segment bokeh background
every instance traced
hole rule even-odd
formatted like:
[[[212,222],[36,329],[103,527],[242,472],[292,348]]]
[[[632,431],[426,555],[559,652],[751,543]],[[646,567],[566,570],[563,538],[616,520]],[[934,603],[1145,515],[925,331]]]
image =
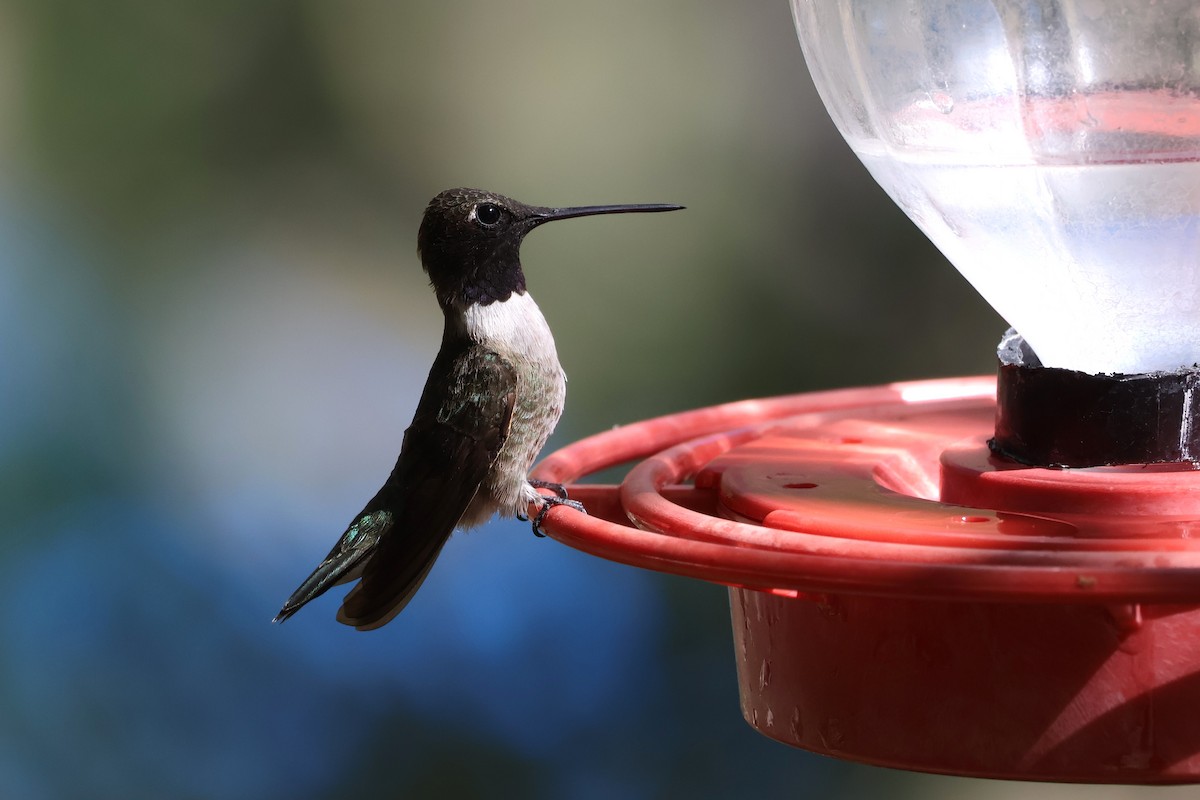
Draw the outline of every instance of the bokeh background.
[[[481,185],[539,205],[669,201],[689,206],[682,214],[586,219],[537,231],[523,249],[529,283],[552,324],[571,383],[567,412],[550,446],[643,417],[745,397],[993,370],[993,348],[1004,326],[881,193],[836,134],[812,88],[784,0],[303,2],[299,0],[0,1],[0,736],[0,798],[687,797],[902,797],[1131,796],[1139,790],[1035,787],[918,775],[848,764],[785,748],[752,732],[739,715],[725,590],[599,561],[502,521],[452,540],[416,601],[384,630],[361,635],[333,622],[340,589],[280,627],[269,619],[388,474],[440,337],[440,316],[415,256],[416,227],[427,199],[450,185]]]

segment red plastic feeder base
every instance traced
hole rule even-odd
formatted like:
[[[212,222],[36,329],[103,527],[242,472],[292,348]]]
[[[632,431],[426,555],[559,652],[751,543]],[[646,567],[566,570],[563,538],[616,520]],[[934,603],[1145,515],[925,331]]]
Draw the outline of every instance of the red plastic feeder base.
[[[536,478],[570,484],[597,470],[638,460],[620,485],[574,484],[569,490],[591,513],[553,509],[543,526],[551,536],[571,546],[616,561],[729,585],[743,714],[754,728],[780,741],[820,753],[893,767],[976,776],[1093,782],[1166,783],[1200,781],[1200,473],[1185,465],[1057,470],[1025,467],[993,457],[986,444],[995,418],[993,378],[918,382],[742,402],[653,419],[591,437],[550,455],[535,471]]]

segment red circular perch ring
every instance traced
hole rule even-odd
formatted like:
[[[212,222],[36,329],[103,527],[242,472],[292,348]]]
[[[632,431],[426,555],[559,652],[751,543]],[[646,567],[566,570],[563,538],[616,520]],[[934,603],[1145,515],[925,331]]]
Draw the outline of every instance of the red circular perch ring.
[[[743,711],[748,721],[770,737],[819,752],[897,767],[996,777],[1116,782],[1183,782],[1200,778],[1200,575],[1200,483],[1200,473],[1182,465],[1064,470],[1024,467],[992,457],[986,445],[995,411],[993,378],[967,378],[918,382],[745,401],[648,420],[584,439],[551,455],[536,468],[534,478],[564,484],[590,514],[555,508],[543,528],[561,542],[611,560],[728,585],[730,591]],[[574,483],[592,472],[637,461],[619,486]]]

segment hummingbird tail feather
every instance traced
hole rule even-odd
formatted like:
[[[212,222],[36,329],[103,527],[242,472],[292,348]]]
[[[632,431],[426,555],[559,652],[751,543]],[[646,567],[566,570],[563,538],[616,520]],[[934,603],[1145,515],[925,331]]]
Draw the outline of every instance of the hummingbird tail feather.
[[[420,588],[452,532],[451,530],[421,533],[407,530],[403,536],[393,536],[388,539],[388,552],[379,551],[363,571],[361,582],[346,595],[337,617],[337,621],[364,631],[379,628],[395,617],[408,603]]]
[[[386,608],[376,617],[350,617],[346,610],[348,606],[353,607],[352,597],[360,590],[361,584],[348,593],[345,601],[339,611],[336,618],[338,622],[352,626],[361,631],[367,631],[376,629],[388,623],[404,609],[424,582],[437,557],[432,558],[421,573],[416,576],[405,592],[397,598],[394,604]]]

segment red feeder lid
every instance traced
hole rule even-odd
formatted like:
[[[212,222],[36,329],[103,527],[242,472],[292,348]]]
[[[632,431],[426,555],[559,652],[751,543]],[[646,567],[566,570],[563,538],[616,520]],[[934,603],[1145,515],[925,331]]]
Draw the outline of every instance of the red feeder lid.
[[[1058,470],[1022,466],[993,457],[987,446],[995,414],[995,381],[989,377],[907,383],[740,402],[648,420],[584,439],[549,456],[533,472],[541,480],[570,484],[595,471],[638,460],[619,486],[579,484],[568,487],[590,515],[555,508],[545,520],[546,533],[568,545],[615,561],[717,582],[731,587],[744,713],[765,734],[808,749],[893,766],[965,774],[1046,779],[1142,782],[1195,780],[1200,774],[1200,726],[1170,709],[1139,717],[1158,691],[1187,689],[1172,708],[1200,706],[1200,610],[1178,604],[1200,604],[1200,473],[1186,464]],[[1170,642],[1169,669],[1153,654],[1129,642]],[[955,710],[931,719],[930,707]],[[1150,724],[1156,736],[1137,738]]]

